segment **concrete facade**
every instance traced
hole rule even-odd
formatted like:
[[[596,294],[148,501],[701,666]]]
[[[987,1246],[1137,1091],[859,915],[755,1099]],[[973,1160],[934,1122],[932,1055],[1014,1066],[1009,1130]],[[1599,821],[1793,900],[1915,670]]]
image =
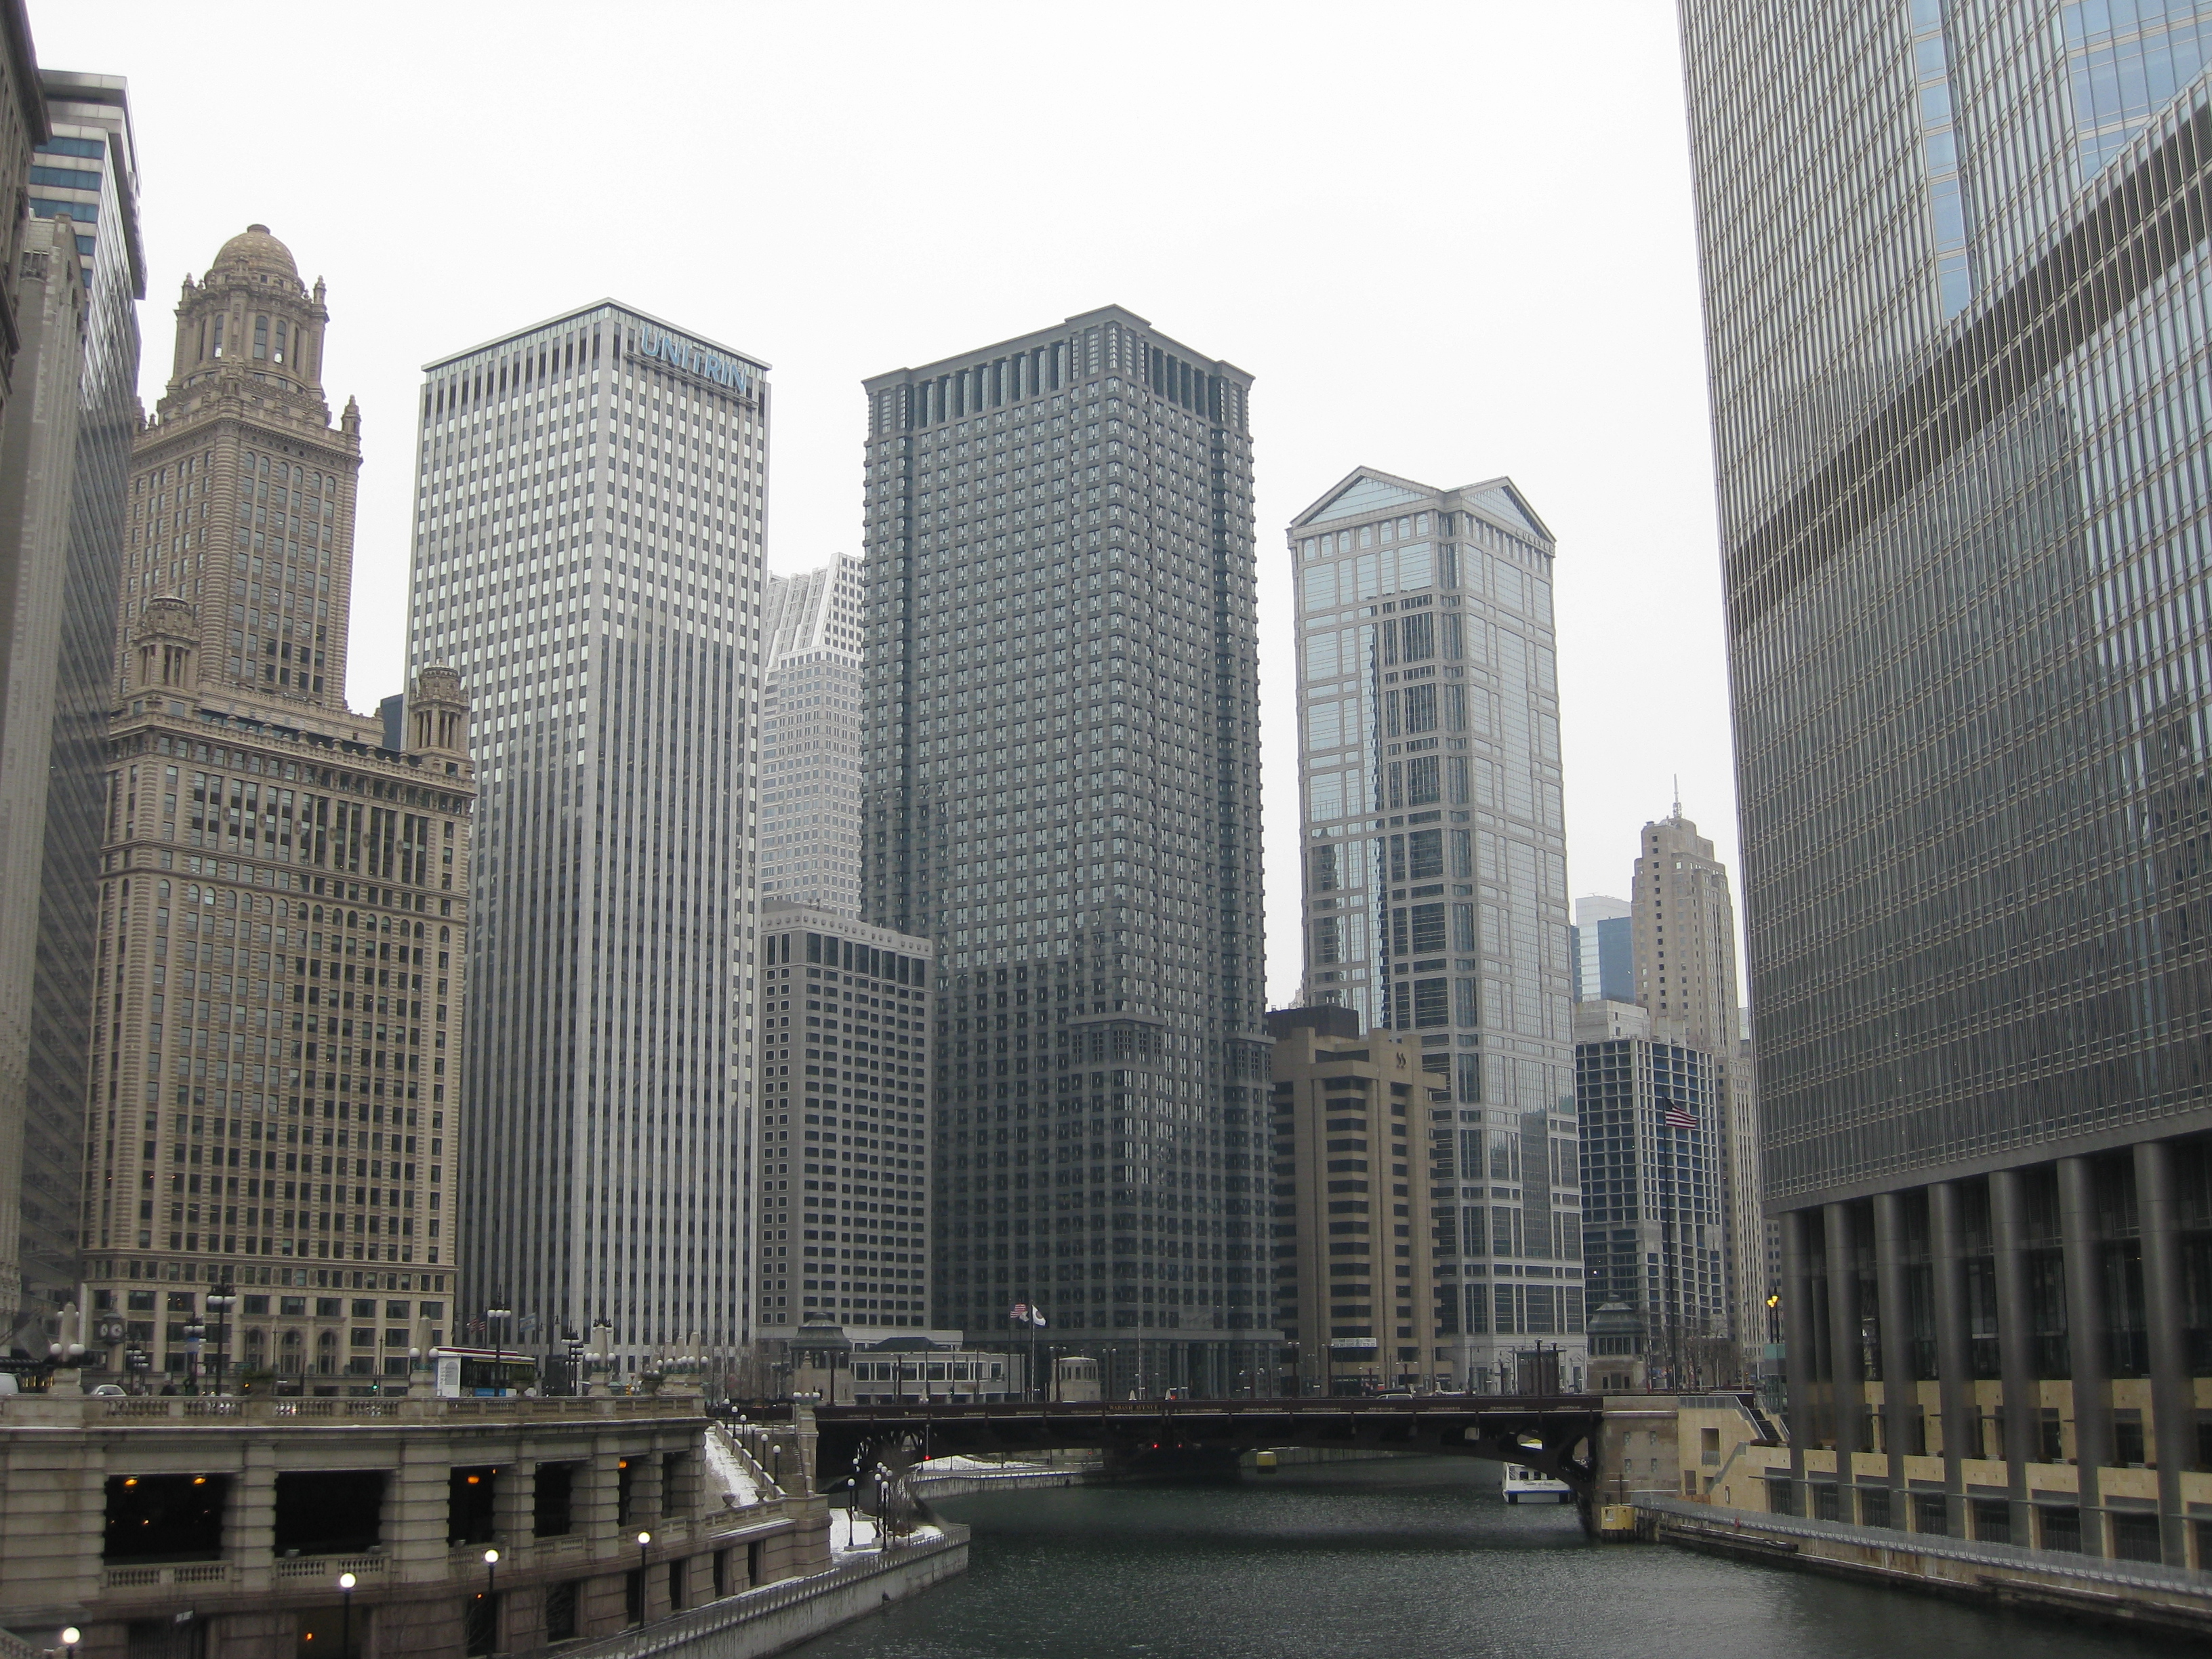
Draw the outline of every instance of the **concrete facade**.
[[[690,1401],[645,1399],[549,1401],[98,1400],[60,1395],[8,1400],[0,1413],[0,1626],[34,1633],[77,1625],[85,1654],[121,1659],[133,1650],[132,1620],[191,1616],[224,1659],[292,1659],[307,1632],[337,1648],[343,1616],[338,1575],[351,1572],[354,1654],[457,1659],[489,1588],[497,1650],[526,1650],[574,1638],[591,1639],[827,1565],[829,1524],[824,1499],[776,1487],[749,1457],[754,1478],[732,1504],[712,1486],[702,1443],[714,1430]],[[221,1485],[193,1549],[132,1550],[133,1490],[163,1479]],[[379,1493],[355,1547],[337,1553],[295,1551],[286,1540],[313,1522],[317,1494],[357,1491],[364,1476]],[[472,1474],[492,1487],[490,1502],[463,1498]],[[540,1486],[558,1473],[560,1500],[541,1503]],[[484,1549],[501,1556],[488,1576]]]

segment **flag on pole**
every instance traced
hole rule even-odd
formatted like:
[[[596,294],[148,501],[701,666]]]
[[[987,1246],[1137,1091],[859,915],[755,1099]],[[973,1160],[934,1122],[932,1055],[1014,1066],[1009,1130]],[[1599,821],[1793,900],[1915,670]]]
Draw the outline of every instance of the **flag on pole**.
[[[1691,1113],[1679,1105],[1669,1103],[1662,1115],[1662,1121],[1666,1126],[1682,1129],[1693,1130],[1698,1127],[1698,1121]]]

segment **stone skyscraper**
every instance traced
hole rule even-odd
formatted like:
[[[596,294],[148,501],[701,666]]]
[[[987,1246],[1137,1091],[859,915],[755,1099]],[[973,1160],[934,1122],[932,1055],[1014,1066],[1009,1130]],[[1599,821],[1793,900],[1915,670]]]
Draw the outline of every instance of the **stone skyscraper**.
[[[759,689],[769,397],[764,364],[612,301],[599,301],[430,364],[422,393],[410,657],[460,668],[478,696],[483,914],[472,963],[471,1023],[483,1040],[465,1080],[471,1120],[463,1195],[470,1317],[496,1297],[534,1347],[606,1317],[625,1367],[696,1333],[724,1359],[749,1340],[756,892],[751,814]]]
[[[938,945],[934,1278],[937,1323],[998,1332],[1016,1303],[1042,1308],[1055,1339],[1110,1358],[1108,1394],[1177,1384],[1211,1393],[1273,1363],[1264,1290],[1266,1036],[1263,1024],[1249,377],[1182,346],[1127,311],[1110,307],[1021,337],[868,380],[864,915]]]
[[[759,828],[762,894],[781,902],[819,906],[850,915],[859,913],[862,572],[861,561],[842,556],[831,564],[810,572],[769,579],[764,629],[768,672],[763,701]]]
[[[137,305],[145,294],[135,147],[125,83],[118,77],[46,70],[41,74],[52,130],[35,161],[29,203],[34,215],[70,217],[86,278],[78,424],[66,562],[57,619],[59,633],[33,1001],[21,1221],[25,1301],[52,1310],[79,1295],[80,1193],[100,849],[105,833],[108,720],[115,701],[114,627],[124,557],[128,479],[139,416],[140,337]]]
[[[472,781],[459,679],[431,665],[416,680],[408,750],[384,750],[380,722],[347,711],[337,675],[345,655],[358,415],[331,425],[319,374],[325,311],[282,244],[257,225],[225,244],[203,281],[185,283],[172,379],[133,455],[127,501],[121,682],[112,726],[99,902],[83,1229],[91,1311],[125,1322],[126,1344],[159,1371],[185,1374],[208,1358],[184,1334],[212,1286],[235,1285],[242,1296],[226,1346],[233,1364],[295,1376],[404,1373],[406,1350],[384,1333],[447,1305],[453,1275],[453,1176]],[[380,1292],[362,1304],[313,1291]]]
[[[1770,1206],[1782,1218],[1794,1476],[1826,1448],[1887,1455],[1867,1515],[1905,1510],[1911,1453],[1940,1456],[1953,1534],[2188,1563],[2187,1471],[2205,1462],[2197,1394],[2212,1366],[2205,1012],[2212,1005],[2212,866],[2202,850],[2212,776],[2212,639],[2204,609],[2212,439],[2204,403],[2212,227],[2212,17],[2200,6],[1682,0],[1743,831],[1748,956]]]

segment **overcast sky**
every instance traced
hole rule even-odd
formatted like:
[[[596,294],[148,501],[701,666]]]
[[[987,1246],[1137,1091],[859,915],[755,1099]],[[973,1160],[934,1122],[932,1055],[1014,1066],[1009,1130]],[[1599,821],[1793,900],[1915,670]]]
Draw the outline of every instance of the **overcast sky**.
[[[1297,793],[1288,520],[1362,463],[1442,487],[1510,474],[1555,532],[1570,870],[1573,891],[1626,894],[1638,826],[1668,811],[1673,788],[1735,869],[1734,802],[1693,239],[1673,7],[1662,0],[1334,4],[639,3],[395,3],[347,8],[30,0],[41,63],[130,77],[149,271],[143,392],[149,407],[167,374],[178,284],[248,222],[264,222],[330,289],[326,386],[334,406],[357,395],[365,417],[349,698],[361,709],[400,684],[415,399],[423,362],[610,295],[774,364],[770,568],[798,571],[860,546],[863,376],[1008,338],[1109,301],[1255,374],[1272,1001],[1288,1001],[1297,985]]]

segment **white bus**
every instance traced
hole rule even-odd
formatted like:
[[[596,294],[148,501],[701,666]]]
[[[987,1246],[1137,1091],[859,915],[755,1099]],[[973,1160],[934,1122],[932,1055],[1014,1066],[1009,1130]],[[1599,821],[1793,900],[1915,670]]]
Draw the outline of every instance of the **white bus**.
[[[1524,1466],[1508,1464],[1504,1469],[1503,1486],[1505,1502],[1516,1504],[1525,1498],[1536,1501],[1552,1501],[1564,1504],[1574,1502],[1574,1492],[1567,1484]]]

